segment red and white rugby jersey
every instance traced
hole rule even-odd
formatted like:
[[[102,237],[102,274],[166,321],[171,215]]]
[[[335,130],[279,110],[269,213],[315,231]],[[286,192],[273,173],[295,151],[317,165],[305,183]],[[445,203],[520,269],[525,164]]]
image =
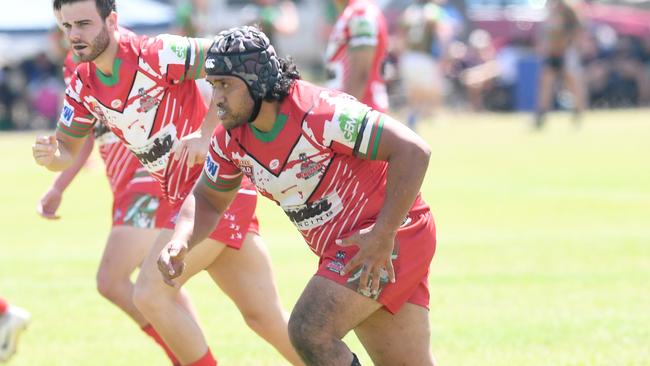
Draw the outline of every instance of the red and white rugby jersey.
[[[174,146],[180,138],[198,129],[208,109],[193,80],[186,82],[186,78],[194,79],[199,76],[204,61],[203,50],[200,39],[169,35],[152,37],[121,34],[118,49],[111,76],[106,76],[91,63],[84,63],[79,65],[66,90],[66,96],[58,125],[59,130],[73,137],[82,137],[88,134],[97,120],[109,127],[160,184],[164,195],[173,203],[183,201],[201,170],[200,166],[188,167],[183,156],[177,160],[171,159]]]
[[[128,187],[130,191],[153,193],[158,195],[162,195],[159,184],[147,171],[140,163],[134,154],[110,130],[101,123],[96,123],[93,129],[94,138],[97,145],[100,156],[104,162],[106,175],[108,179],[113,195],[117,195]]]
[[[345,81],[349,75],[349,67],[348,63],[349,53],[353,48],[368,46],[375,47],[375,54],[366,87],[361,101],[376,110],[383,112],[388,111],[388,99],[385,82],[382,76],[382,65],[387,51],[388,33],[385,19],[381,10],[372,0],[351,0],[339,17],[331,32],[325,54],[326,65],[331,79],[328,83],[328,87],[343,91]]]
[[[205,163],[202,181],[212,189],[226,191],[234,189],[244,175],[250,179],[261,194],[275,201],[282,208],[302,234],[313,251],[319,255],[335,240],[374,223],[384,201],[386,184],[387,162],[375,160],[384,121],[391,117],[373,110],[345,93],[318,87],[303,81],[296,81],[287,98],[281,103],[279,115],[271,132],[261,132],[249,124],[227,131],[219,124],[211,140],[211,148]],[[419,194],[411,210],[429,209]]]

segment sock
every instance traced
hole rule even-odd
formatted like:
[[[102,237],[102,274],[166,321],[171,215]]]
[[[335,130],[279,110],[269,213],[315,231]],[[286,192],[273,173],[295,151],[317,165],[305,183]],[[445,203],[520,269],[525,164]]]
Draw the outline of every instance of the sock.
[[[156,331],[151,324],[149,324],[141,328],[145,333],[155,340],[155,342],[159,344],[163,349],[167,356],[172,362],[173,366],[180,366],[180,363],[171,350],[164,342],[164,341]]]
[[[351,365],[352,366],[361,366],[361,364],[356,355],[356,354],[353,353],[353,359]]]
[[[8,309],[8,304],[4,298],[0,298],[0,315],[3,315]]]
[[[207,352],[200,359],[193,362],[186,366],[217,366],[217,362],[212,355],[210,349],[208,348]]]

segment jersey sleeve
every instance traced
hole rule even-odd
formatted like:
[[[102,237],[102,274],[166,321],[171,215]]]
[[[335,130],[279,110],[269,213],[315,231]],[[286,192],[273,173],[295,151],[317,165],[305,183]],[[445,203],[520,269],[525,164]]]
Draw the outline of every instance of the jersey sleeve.
[[[323,129],[323,144],[331,148],[335,152],[343,154],[352,155],[365,159],[375,160],[383,126],[383,119],[388,117],[383,114],[370,108],[366,105],[347,95],[343,94],[337,96],[329,97],[327,103],[334,106],[334,113],[330,118],[326,118]]]
[[[72,137],[79,138],[86,137],[91,131],[96,119],[86,108],[82,103],[80,95],[82,87],[82,82],[74,75],[66,88],[65,96],[60,116],[57,122],[57,129],[66,134]]]
[[[208,40],[168,34],[164,34],[150,38],[144,43],[142,54],[143,60],[152,67],[159,67],[156,71],[162,75],[170,84],[174,84],[182,82],[186,79],[199,79],[203,68],[205,56],[204,51],[204,45]]]
[[[238,188],[242,180],[243,174],[239,169],[227,156],[224,148],[226,144],[228,136],[223,128],[217,128],[211,140],[211,146],[206,157],[202,176],[202,180],[205,185],[211,189],[221,192],[227,192]]]
[[[378,22],[378,17],[374,9],[368,8],[361,12],[357,12],[352,15],[348,22],[349,36],[349,40],[348,44],[351,49],[359,47],[374,47],[378,45],[379,41],[380,26]]]

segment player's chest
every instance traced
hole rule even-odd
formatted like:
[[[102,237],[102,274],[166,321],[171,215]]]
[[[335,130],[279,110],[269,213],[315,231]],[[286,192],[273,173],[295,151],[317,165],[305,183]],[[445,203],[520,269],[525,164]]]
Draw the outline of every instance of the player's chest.
[[[321,186],[334,156],[332,150],[322,145],[305,134],[296,135],[294,140],[284,140],[257,146],[253,146],[249,149],[240,149],[232,154],[232,159],[239,168],[256,186],[261,193],[277,202],[282,206],[304,204]]]
[[[87,109],[102,123],[111,128],[117,135],[133,145],[141,145],[162,126],[156,126],[157,113],[165,97],[166,88],[160,81],[137,70],[129,77],[122,76],[121,80],[113,85],[105,85],[101,83],[93,83],[87,89],[87,93],[82,96],[82,100]]]

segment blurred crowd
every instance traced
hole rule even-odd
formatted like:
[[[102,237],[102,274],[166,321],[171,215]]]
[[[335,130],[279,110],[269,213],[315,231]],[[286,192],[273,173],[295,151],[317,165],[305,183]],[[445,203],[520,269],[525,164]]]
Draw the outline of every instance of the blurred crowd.
[[[552,3],[566,0],[548,0],[544,17],[514,31],[498,32],[483,28],[467,16],[469,2],[447,0],[377,1],[384,12],[389,34],[389,39],[383,71],[387,85],[391,111],[406,112],[409,123],[414,124],[419,118],[430,116],[444,109],[507,111],[534,111],[539,109],[540,74],[545,62],[544,46],[550,36],[543,25],[552,19]],[[567,90],[568,83],[561,82],[550,84],[553,91],[550,108],[571,109],[580,104],[576,99],[582,97],[586,108],[610,108],[644,106],[650,104],[650,29],[644,34],[627,34],[612,26],[590,19],[587,4],[575,2],[568,3],[575,15],[576,35],[570,46],[576,68],[570,70],[582,87],[583,95]],[[63,40],[54,28],[50,35],[50,49],[16,63],[0,64],[0,130],[50,128],[55,124],[64,86],[60,66],[65,55]],[[308,47],[316,62],[295,56],[297,62],[303,65],[304,77],[319,83],[326,79],[325,56],[327,37],[337,16],[334,1],[244,0],[222,0],[225,5],[239,13],[235,23],[257,24],[281,46],[300,41],[299,34],[311,26],[319,38],[299,47]],[[233,24],[231,19],[220,27],[210,15],[217,0],[167,0],[176,10],[176,21],[168,32],[187,35],[209,35]],[[319,7],[319,24],[303,19],[303,15],[314,10],[313,6]],[[313,7],[301,13],[300,9],[309,5]]]

